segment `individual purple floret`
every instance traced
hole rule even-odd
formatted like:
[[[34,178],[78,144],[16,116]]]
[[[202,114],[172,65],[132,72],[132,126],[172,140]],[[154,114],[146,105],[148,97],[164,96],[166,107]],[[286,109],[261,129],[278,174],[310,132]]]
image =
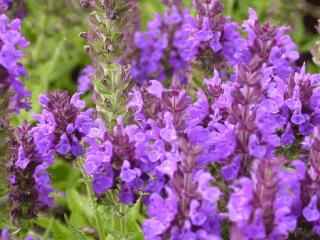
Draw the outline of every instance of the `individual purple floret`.
[[[251,175],[251,179],[246,177],[235,181],[232,187],[233,191],[227,206],[229,219],[233,223],[230,230],[230,239],[287,239],[289,232],[294,231],[297,225],[297,219],[301,212],[300,191],[300,186],[299,182],[304,178],[304,168],[302,162],[295,162],[293,168],[283,169],[284,158],[257,159]]]
[[[33,116],[38,122],[37,126],[33,129],[34,133],[35,142],[40,152],[44,153],[53,149],[58,153],[65,156],[70,154],[72,158],[75,158],[81,156],[83,152],[83,147],[81,143],[82,138],[88,134],[94,122],[93,117],[93,109],[83,110],[87,104],[84,101],[80,100],[80,94],[76,93],[70,98],[66,91],[57,91],[55,92],[48,92],[44,95],[39,96],[40,103],[43,108],[42,114],[37,114]]]
[[[10,196],[9,196],[11,207],[11,216],[14,222],[21,218],[31,218],[36,217],[39,210],[45,206],[53,206],[53,200],[49,195],[53,190],[50,185],[51,181],[47,169],[53,162],[53,151],[49,151],[45,153],[39,151],[35,143],[32,128],[27,122],[23,122],[22,126],[17,128],[17,134],[18,140],[14,148],[10,166],[11,175],[9,179],[10,185]]]
[[[169,179],[167,184],[162,191],[150,194],[147,212],[150,218],[144,221],[142,225],[145,239],[220,239],[220,222],[222,218],[217,214],[217,204],[220,194],[219,189],[211,186],[210,182],[214,180],[210,174],[199,165],[198,160],[199,154],[203,148],[194,146],[184,140],[180,140],[180,152],[171,157],[169,153],[166,160],[158,167],[158,171]]]
[[[8,240],[8,229],[3,229],[1,232],[1,236],[2,238],[0,239],[4,240]]]
[[[82,70],[78,79],[78,84],[77,91],[80,93],[84,93],[82,94],[89,92],[92,88],[92,79],[91,79],[93,71],[94,71],[93,67],[90,65],[88,66]]]
[[[30,110],[30,103],[26,100],[31,97],[31,93],[25,89],[24,84],[18,79],[27,75],[27,72],[23,66],[19,62],[23,56],[23,48],[27,47],[29,43],[26,40],[20,33],[21,27],[21,22],[19,19],[15,19],[10,22],[8,18],[5,14],[0,14],[0,67],[2,75],[0,89],[8,88],[12,95],[10,99],[9,109],[14,112],[19,112],[20,109]]]

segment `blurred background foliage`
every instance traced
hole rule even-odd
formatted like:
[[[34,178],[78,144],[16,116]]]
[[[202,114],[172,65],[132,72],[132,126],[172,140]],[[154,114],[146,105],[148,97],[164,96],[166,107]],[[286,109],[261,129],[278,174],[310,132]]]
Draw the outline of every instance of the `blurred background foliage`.
[[[89,63],[89,59],[83,51],[84,41],[79,37],[79,33],[87,30],[86,20],[89,13],[82,10],[79,5],[78,0],[25,0],[26,14],[23,24],[23,33],[31,43],[25,54],[24,63],[29,72],[26,84],[28,89],[32,91],[32,103],[33,109],[29,112],[23,112],[13,119],[14,124],[18,124],[24,119],[31,120],[31,114],[39,112],[38,95],[46,90],[65,89],[71,93],[76,90],[78,76],[81,70]],[[44,212],[35,222],[36,228],[32,228],[32,234],[42,235],[41,239],[96,239],[94,211],[100,212],[109,234],[109,239],[119,239],[119,235],[128,237],[124,239],[142,239],[138,223],[142,221],[143,217],[140,213],[140,203],[129,209],[124,209],[126,218],[123,222],[122,216],[114,217],[115,213],[111,211],[111,207],[107,205],[97,206],[89,202],[91,200],[84,196],[86,179],[81,177],[81,172],[75,168],[68,162],[59,158],[51,169],[54,186],[57,190],[55,198],[59,206],[53,209]],[[319,72],[319,67],[312,63],[312,57],[309,51],[320,38],[315,28],[317,21],[320,16],[320,0],[221,0],[225,5],[225,13],[240,23],[247,18],[249,6],[257,10],[258,15],[262,21],[270,21],[277,25],[287,25],[292,28],[291,35],[299,47],[301,58],[298,63],[308,62],[308,69],[313,72]],[[147,21],[152,18],[154,12],[160,12],[164,10],[161,0],[139,0],[142,30],[146,27]],[[19,230],[16,234],[23,234],[29,231],[27,224],[24,228]],[[192,0],[184,0],[185,7],[190,7]]]

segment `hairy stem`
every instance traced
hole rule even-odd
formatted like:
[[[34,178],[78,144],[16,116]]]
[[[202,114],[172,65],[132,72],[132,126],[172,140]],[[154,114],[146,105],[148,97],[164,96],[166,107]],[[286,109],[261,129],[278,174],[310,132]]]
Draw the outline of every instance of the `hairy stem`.
[[[81,158],[79,161],[79,167],[85,181],[87,195],[92,209],[94,214],[97,227],[97,229],[99,237],[100,240],[105,240],[105,232],[103,226],[101,217],[97,207],[97,205],[94,198],[95,198],[91,185],[91,180],[85,173],[82,167],[83,165],[83,161]]]

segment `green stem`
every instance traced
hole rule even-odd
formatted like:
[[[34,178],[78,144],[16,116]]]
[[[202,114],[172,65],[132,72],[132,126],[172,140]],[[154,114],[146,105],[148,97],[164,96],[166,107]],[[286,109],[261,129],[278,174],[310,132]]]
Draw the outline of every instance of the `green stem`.
[[[227,12],[228,17],[229,16],[233,16],[233,9],[235,2],[235,0],[228,0],[227,5],[227,10],[226,8]]]
[[[91,182],[89,177],[87,176],[83,170],[82,165],[83,167],[83,162],[84,161],[80,160],[80,170],[85,180],[86,189],[90,204],[94,214],[97,227],[97,230],[99,235],[99,239],[101,240],[105,240],[105,234],[100,213],[98,210],[97,205],[94,199],[94,195],[90,182]]]

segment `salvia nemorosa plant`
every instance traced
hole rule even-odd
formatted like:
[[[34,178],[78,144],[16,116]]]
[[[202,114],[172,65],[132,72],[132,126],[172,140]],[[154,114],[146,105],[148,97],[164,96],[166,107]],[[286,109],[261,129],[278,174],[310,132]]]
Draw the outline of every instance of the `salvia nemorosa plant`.
[[[12,221],[17,225],[29,218],[35,218],[43,208],[52,206],[50,179],[48,171],[56,156],[71,160],[82,171],[96,224],[97,231],[92,231],[104,240],[110,228],[100,215],[104,208],[96,207],[100,203],[114,208],[113,213],[121,218],[121,238],[127,237],[124,229],[127,210],[143,204],[139,210],[146,219],[139,219],[141,230],[137,235],[151,240],[264,239],[318,239],[320,234],[319,176],[320,146],[319,128],[320,118],[320,75],[308,73],[305,66],[296,66],[299,54],[296,46],[287,32],[288,28],[260,22],[254,10],[249,9],[249,19],[240,24],[223,15],[224,5],[217,0],[193,0],[194,11],[184,9],[181,0],[164,0],[165,10],[148,22],[145,30],[140,26],[139,3],[133,0],[80,0],[80,6],[90,12],[88,32],[79,34],[86,42],[85,50],[91,58],[91,63],[79,76],[77,92],[71,98],[66,91],[47,92],[39,96],[42,112],[34,115],[35,125],[24,123],[15,132],[6,129],[10,122],[8,115],[30,107],[26,100],[29,94],[18,79],[27,73],[18,62],[22,56],[20,49],[28,44],[19,34],[20,20],[14,20],[10,23],[5,15],[1,15],[0,44],[0,80],[1,108],[0,133],[5,132],[9,137],[0,138],[11,146],[9,152],[1,153],[2,164],[7,172],[10,190],[7,196]],[[96,110],[85,110],[86,103],[80,99],[81,93],[91,92]],[[0,5],[1,12],[6,12],[9,3]],[[8,231],[3,229],[2,238],[7,239]],[[118,236],[114,230],[109,235]]]
[[[30,108],[30,103],[26,100],[31,96],[30,92],[25,89],[23,84],[19,79],[20,77],[24,77],[27,73],[20,61],[23,55],[22,49],[26,47],[28,43],[24,37],[20,34],[21,26],[21,22],[18,18],[11,21],[9,19],[5,14],[0,14],[0,19],[1,30],[0,40],[0,104],[1,108],[0,113],[1,118],[0,123],[1,142],[2,140],[0,150],[1,164],[3,164],[2,156],[5,155],[7,143],[8,139],[6,133],[9,129],[9,125],[10,115],[17,113],[22,109],[29,110]],[[7,9],[9,3],[3,2],[0,8]]]
[[[53,205],[53,200],[49,195],[53,190],[49,183],[51,183],[49,174],[47,172],[48,167],[53,163],[54,157],[53,158],[54,151],[41,152],[35,143],[33,128],[27,122],[23,122],[21,127],[17,127],[17,141],[14,145],[12,157],[10,162],[9,169],[11,174],[9,178],[11,192],[9,196],[9,200],[11,205],[10,214],[15,223],[22,218],[34,218],[42,207]]]
[[[172,144],[176,145],[176,149],[167,155],[166,164],[163,164],[157,170],[168,179],[166,184],[160,192],[155,192],[150,195],[149,200],[147,213],[150,218],[143,223],[143,227],[145,239],[216,239],[220,234],[220,222],[222,219],[217,210],[217,204],[220,194],[219,189],[210,185],[213,178],[208,171],[204,170],[203,166],[199,160],[199,154],[202,150],[202,147],[194,145],[188,142],[182,137]]]
[[[8,197],[9,192],[7,187],[9,183],[8,179],[10,175],[9,167],[11,158],[14,154],[12,148],[16,140],[15,138],[14,129],[11,124],[11,117],[15,114],[19,113],[21,109],[30,110],[30,104],[27,99],[32,95],[26,90],[23,83],[20,78],[25,77],[27,73],[20,61],[23,56],[23,49],[28,46],[28,42],[21,34],[21,21],[17,19],[10,20],[6,15],[12,1],[1,1],[0,4],[0,54],[0,131],[0,174],[1,179],[0,188],[0,205],[2,209],[0,212],[0,219],[8,219]]]
[[[80,100],[80,93],[76,93],[70,98],[67,92],[59,90],[55,92],[48,92],[38,98],[43,109],[41,114],[37,114],[32,117],[38,122],[33,130],[35,143],[41,153],[46,153],[52,150],[63,156],[70,156],[71,159],[75,159],[83,154],[83,146],[81,142],[83,137],[87,135],[93,125],[93,117],[94,109],[89,109],[84,111],[86,104],[83,100]]]
[[[197,21],[196,25],[198,30],[197,39],[198,43],[194,69],[199,71],[202,76],[212,76],[215,68],[220,70],[223,76],[227,73],[228,68],[244,60],[243,50],[242,45],[244,40],[236,30],[239,26],[236,22],[230,22],[230,18],[223,16],[224,5],[217,1],[208,1],[196,0],[192,1],[197,13]]]
[[[294,166],[290,169],[282,168],[286,161],[282,158],[262,158],[256,160],[255,164],[251,172],[251,178],[244,177],[235,181],[231,187],[233,191],[227,206],[229,213],[229,218],[232,223],[230,234],[231,239],[287,239],[289,232],[293,232],[297,225],[297,218],[301,213],[300,186],[300,181],[304,178],[303,171],[303,162],[293,162]]]
[[[90,146],[87,150],[84,167],[86,173],[92,176],[93,180],[92,184],[94,193],[98,196],[104,195],[108,189],[115,189],[119,190],[119,199],[123,202],[129,204],[135,202],[137,199],[138,192],[144,182],[142,178],[144,173],[141,170],[144,164],[142,160],[139,156],[135,146],[135,140],[130,132],[135,131],[135,126],[124,127],[121,117],[119,118],[117,124],[112,132],[107,132],[102,121],[98,120],[96,121],[97,127],[88,136],[86,140],[90,145]]]

